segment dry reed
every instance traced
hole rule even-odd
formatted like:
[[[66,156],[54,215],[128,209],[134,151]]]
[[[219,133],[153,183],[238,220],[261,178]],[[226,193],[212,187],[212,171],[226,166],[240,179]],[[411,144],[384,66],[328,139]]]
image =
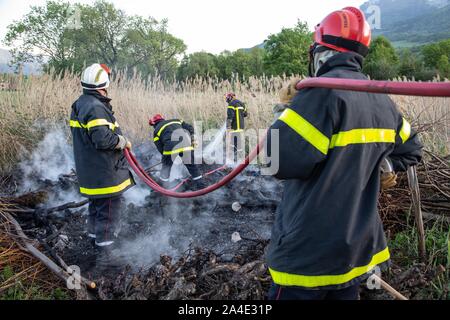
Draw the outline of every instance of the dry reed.
[[[158,78],[143,79],[137,74],[128,79],[122,74],[118,74],[112,83],[110,93],[119,123],[129,137],[138,143],[149,137],[148,118],[155,113],[161,113],[168,117],[176,117],[191,121],[202,121],[204,128],[220,127],[224,122],[226,114],[226,105],[223,98],[225,92],[234,91],[240,99],[247,103],[249,110],[248,127],[262,129],[269,125],[273,117],[271,113],[272,106],[278,102],[278,90],[290,80],[285,77],[272,77],[250,78],[243,83],[236,78],[229,81],[220,81],[215,78],[199,78],[184,82],[165,82]],[[72,102],[76,100],[80,93],[79,78],[74,74],[68,73],[62,77],[51,75],[32,76],[28,78],[16,79],[18,91],[0,91],[0,169],[0,173],[8,172],[21,153],[30,151],[46,131],[56,126],[67,126]],[[422,138],[430,150],[442,154],[448,154],[450,137],[450,100],[438,98],[404,97],[394,97],[394,99],[407,116],[422,133]]]

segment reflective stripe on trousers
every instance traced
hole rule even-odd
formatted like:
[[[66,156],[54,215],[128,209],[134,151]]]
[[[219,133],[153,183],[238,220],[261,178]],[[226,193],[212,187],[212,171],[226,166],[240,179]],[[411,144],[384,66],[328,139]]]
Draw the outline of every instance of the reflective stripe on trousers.
[[[315,275],[315,276],[291,274],[282,272],[269,268],[273,281],[280,286],[292,286],[308,288],[314,288],[345,284],[371,271],[374,267],[387,261],[390,259],[389,249],[387,248],[382,251],[374,255],[371,260],[367,265],[356,267],[348,271],[347,273],[338,275]]]
[[[115,194],[124,190],[131,185],[132,185],[132,182],[130,178],[129,178],[122,183],[116,186],[107,187],[101,188],[90,188],[80,187],[80,191],[82,194],[90,196],[105,195]]]

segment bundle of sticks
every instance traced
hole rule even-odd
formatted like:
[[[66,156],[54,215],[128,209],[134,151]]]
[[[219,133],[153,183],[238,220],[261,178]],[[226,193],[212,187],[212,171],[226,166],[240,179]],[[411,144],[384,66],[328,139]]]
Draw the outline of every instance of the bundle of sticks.
[[[425,151],[425,157],[421,164],[418,165],[417,172],[420,190],[421,206],[422,211],[425,222],[430,221],[444,220],[450,223],[450,156],[445,157],[441,157],[431,152]],[[412,194],[408,182],[407,174],[400,174],[397,186],[382,193],[379,206],[380,214],[388,228],[393,228],[393,231],[403,230],[407,226],[406,215],[412,208]]]

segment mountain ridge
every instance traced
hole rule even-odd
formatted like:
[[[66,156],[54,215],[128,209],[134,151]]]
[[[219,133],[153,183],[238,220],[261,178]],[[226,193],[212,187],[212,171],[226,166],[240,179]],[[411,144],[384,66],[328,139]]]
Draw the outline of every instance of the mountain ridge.
[[[377,29],[373,30],[373,35],[376,36],[382,35],[393,41],[395,46],[416,46],[426,44],[432,42],[450,38],[450,19],[448,19],[450,12],[450,0],[369,0],[359,7],[367,14],[371,14],[369,8],[374,5],[379,6],[381,15],[381,29]]]

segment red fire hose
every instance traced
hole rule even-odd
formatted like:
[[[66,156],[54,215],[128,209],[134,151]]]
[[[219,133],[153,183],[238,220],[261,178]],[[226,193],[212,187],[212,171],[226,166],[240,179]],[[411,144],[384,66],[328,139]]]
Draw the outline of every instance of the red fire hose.
[[[158,185],[145,171],[139,164],[137,160],[133,154],[127,149],[125,149],[125,155],[130,165],[133,170],[149,187],[158,192],[162,194],[170,197],[179,198],[192,198],[202,196],[212,192],[222,187],[227,184],[243,171],[257,156],[261,150],[260,151],[260,147],[264,144],[266,137],[264,137],[259,143],[257,147],[246,157],[246,159],[231,172],[220,181],[204,189],[193,192],[186,192],[180,193],[168,190]]]
[[[418,96],[437,97],[450,97],[450,82],[444,82],[435,83],[425,82],[403,82],[381,81],[345,79],[329,78],[311,78],[301,81],[297,85],[297,90],[301,90],[305,88],[317,87],[324,88],[345,90],[354,91],[374,93],[400,95]]]
[[[440,83],[402,82],[380,81],[344,79],[328,78],[311,78],[299,82],[297,86],[297,90],[314,87],[364,92],[385,94],[439,97],[450,97],[450,83]],[[246,158],[242,163],[220,181],[204,189],[193,192],[186,192],[180,193],[168,190],[158,185],[145,171],[139,164],[136,158],[129,150],[125,149],[125,154],[126,158],[134,172],[152,189],[166,196],[178,198],[190,198],[202,196],[212,192],[222,187],[227,184],[243,171],[258,155],[263,147],[266,137],[264,137],[257,146]]]

